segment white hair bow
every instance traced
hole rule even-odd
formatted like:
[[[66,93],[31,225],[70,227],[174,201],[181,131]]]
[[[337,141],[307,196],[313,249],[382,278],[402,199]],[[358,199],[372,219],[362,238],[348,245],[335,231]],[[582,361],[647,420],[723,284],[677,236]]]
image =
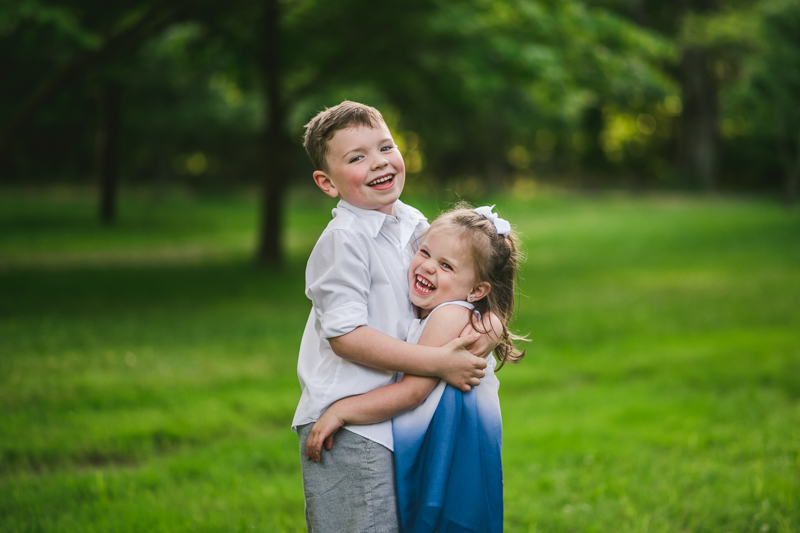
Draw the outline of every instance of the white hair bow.
[[[484,206],[473,209],[475,212],[491,221],[494,225],[498,234],[501,235],[506,235],[510,233],[511,227],[508,221],[499,217],[496,213],[492,212],[495,205],[490,206]]]

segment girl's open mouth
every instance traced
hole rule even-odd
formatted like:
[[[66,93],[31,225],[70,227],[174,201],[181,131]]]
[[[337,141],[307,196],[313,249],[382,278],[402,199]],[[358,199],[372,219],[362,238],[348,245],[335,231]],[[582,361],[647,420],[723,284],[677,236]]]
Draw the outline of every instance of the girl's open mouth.
[[[423,294],[428,294],[436,290],[436,287],[428,281],[416,274],[414,286],[417,291]]]

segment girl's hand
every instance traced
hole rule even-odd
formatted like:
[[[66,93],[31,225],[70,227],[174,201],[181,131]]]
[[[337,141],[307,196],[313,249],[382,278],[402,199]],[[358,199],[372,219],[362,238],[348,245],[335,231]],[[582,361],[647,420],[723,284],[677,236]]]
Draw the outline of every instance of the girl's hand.
[[[334,406],[331,406],[317,421],[312,428],[306,443],[306,453],[308,459],[317,462],[320,460],[322,446],[324,445],[326,450],[330,451],[332,447],[333,437],[336,431],[344,425],[344,421],[336,414]]]

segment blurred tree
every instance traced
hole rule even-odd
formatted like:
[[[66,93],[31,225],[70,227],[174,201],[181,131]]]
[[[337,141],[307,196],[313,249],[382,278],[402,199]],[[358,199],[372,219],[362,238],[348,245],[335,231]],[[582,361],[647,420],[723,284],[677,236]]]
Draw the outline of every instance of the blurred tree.
[[[104,216],[113,219],[114,177],[120,173],[135,180],[168,180],[196,187],[259,182],[263,192],[257,259],[262,264],[283,262],[282,206],[287,188],[308,170],[299,142],[304,124],[319,110],[349,97],[382,108],[406,155],[410,183],[424,184],[423,176],[469,190],[471,182],[491,191],[542,173],[589,176],[599,182],[647,186],[655,175],[665,179],[675,145],[683,146],[684,161],[709,189],[719,183],[718,135],[722,132],[726,157],[745,157],[762,164],[755,150],[730,153],[735,139],[781,139],[788,177],[797,153],[795,119],[778,109],[796,109],[792,70],[776,68],[777,64],[794,65],[791,16],[762,14],[788,10],[789,0],[763,0],[758,10],[736,0],[693,0],[677,4],[643,0],[524,0],[468,1],[415,0],[375,8],[361,0],[279,0],[177,3],[154,0],[99,4],[93,0],[65,0],[57,4],[36,0],[21,0],[0,6],[0,69],[16,76],[5,76],[0,101],[0,146],[4,178],[71,168],[76,173],[91,164],[92,136]],[[100,126],[92,133],[83,116],[94,105]],[[758,32],[740,30],[746,18],[765,23]],[[762,98],[776,104],[754,114],[749,110]],[[33,148],[46,145],[47,157],[32,158]],[[795,178],[787,180],[787,190],[797,190]]]
[[[264,182],[262,186],[261,220],[256,255],[259,264],[282,265],[284,261],[283,230],[283,219],[285,196],[290,173],[286,155],[291,148],[286,125],[286,106],[284,98],[283,66],[281,62],[282,49],[284,42],[282,35],[282,13],[278,0],[265,0],[263,16],[261,20],[261,38],[258,46],[260,58],[260,71],[265,90],[265,104],[269,114],[265,130],[263,147],[264,159]]]
[[[101,222],[107,225],[112,223],[116,219],[119,139],[120,135],[120,98],[121,88],[119,84],[114,82],[108,82],[103,85],[99,105],[99,116],[97,129],[95,153],[95,171],[100,193],[100,214]]]
[[[475,6],[471,3],[449,3],[432,19],[439,31],[431,34],[423,52],[431,64],[419,86],[432,82],[448,87],[458,97],[443,99],[444,105],[421,93],[407,106],[413,111],[420,108],[425,112],[418,119],[424,137],[446,140],[431,159],[445,163],[435,172],[443,177],[454,171],[466,175],[483,174],[492,189],[503,187],[512,168],[523,171],[540,163],[549,164],[558,152],[567,153],[574,145],[573,138],[587,109],[621,104],[634,94],[659,99],[669,88],[669,81],[660,70],[660,62],[670,55],[671,49],[668,43],[603,10],[588,10],[582,3],[573,1],[536,2],[502,1]],[[425,127],[425,117],[433,112],[424,108],[426,102],[444,109],[447,115]]]
[[[710,14],[719,9],[719,0],[693,0],[684,4],[685,9],[681,14],[681,34],[678,40],[682,49],[682,59],[680,67],[680,75],[682,90],[683,110],[681,124],[680,151],[683,171],[699,178],[706,190],[714,192],[718,187],[719,160],[718,156],[719,144],[718,124],[719,106],[719,80],[713,74],[713,62],[719,54],[702,29]]]
[[[737,42],[746,44],[739,56],[736,71],[724,96],[723,133],[733,140],[741,140],[777,160],[783,173],[783,188],[786,201],[790,206],[797,201],[800,172],[800,3],[788,0],[764,0],[747,8],[729,13],[727,17],[717,21],[718,33],[725,31],[735,36]],[[761,161],[761,172],[770,163]]]
[[[66,43],[71,50],[61,51],[62,61],[56,61],[51,72],[37,76],[42,80],[34,91],[27,91],[26,96],[0,128],[0,151],[5,147],[9,139],[21,125],[68,84],[83,74],[92,66],[109,60],[116,55],[131,49],[175,20],[184,6],[182,2],[168,2],[164,1],[108,4],[92,2],[73,2],[69,5],[53,6],[34,0],[27,0],[5,5],[0,14],[0,23],[4,28],[4,34],[14,34],[13,30],[21,26],[18,41],[25,42],[26,25],[30,23],[54,30],[55,34],[51,39],[53,45]],[[40,32],[34,44],[39,47]]]
[[[484,2],[415,0],[399,6],[386,6],[374,14],[360,9],[361,2],[326,4],[293,15],[290,49],[299,53],[289,63],[308,85],[300,90],[313,102],[332,102],[329,95],[366,94],[396,110],[402,110],[400,124],[424,145],[427,174],[443,179],[461,176],[484,176],[489,188],[501,188],[512,168],[524,167],[525,156],[509,161],[509,152],[536,154],[543,160],[551,160],[559,142],[570,147],[586,108],[623,103],[635,95],[645,102],[660,101],[672,89],[660,66],[673,54],[670,43],[605,10],[589,10],[576,0],[537,1],[507,0]],[[359,30],[374,25],[383,29],[380,36]],[[303,109],[320,108],[299,102]],[[350,14],[360,12],[356,22]]]
[[[767,14],[764,34],[769,44],[763,62],[757,63],[760,67],[754,74],[754,82],[757,93],[762,95],[775,125],[777,147],[781,162],[784,168],[786,201],[791,206],[797,201],[800,178],[800,3],[784,1],[766,4]]]
[[[796,40],[799,31],[793,9],[797,2],[778,0],[688,0],[678,3],[660,2],[656,0],[596,0],[596,4],[605,6],[669,37],[680,51],[681,59],[673,75],[681,83],[680,120],[676,132],[677,150],[676,167],[685,175],[695,179],[707,189],[712,190],[720,185],[759,188],[773,186],[773,169],[782,165],[787,196],[792,197],[797,186],[793,180],[797,149],[793,112],[797,107],[797,91],[793,73],[798,70],[794,58],[798,55]]]
[[[116,57],[129,51],[179,18],[187,3],[179,1],[126,2],[109,4],[80,0],[54,5],[36,0],[23,0],[5,4],[0,10],[0,24],[6,45],[14,46],[12,53],[3,54],[2,61],[4,67],[17,73],[9,92],[16,95],[15,106],[0,125],[0,159],[8,148],[9,142],[32,117],[70,84],[90,71],[108,63]],[[117,164],[117,149],[119,136],[120,88],[114,80],[106,79],[102,84],[95,149],[95,171],[100,191],[100,217],[103,223],[110,224],[115,217]],[[47,53],[52,46],[58,52],[47,58]],[[41,65],[49,66],[49,71],[41,72]],[[30,82],[35,80],[36,88],[31,91]]]
[[[656,0],[596,0],[597,4],[610,8],[643,26],[652,29],[669,38],[675,45],[680,59],[673,69],[673,75],[680,87],[680,108],[676,133],[675,167],[710,191],[717,188],[719,169],[719,134],[718,130],[719,84],[713,72],[713,64],[719,52],[714,43],[706,38],[704,22],[720,10],[723,4],[737,0],[684,0],[680,2],[663,2]]]
[[[259,136],[264,124],[264,106],[258,81],[255,60],[240,54],[223,35],[202,21],[195,18],[172,26],[147,42],[127,61],[121,66],[119,75],[125,87],[125,105],[123,109],[122,153],[120,163],[126,175],[140,183],[174,184],[193,189],[213,187],[229,187],[253,183],[261,165],[259,161]]]
[[[169,4],[153,0],[101,6],[89,0],[71,0],[56,7],[38,0],[24,0],[3,11],[6,41],[26,46],[8,48],[9,67],[23,69],[29,58],[41,56],[50,73],[27,71],[13,91],[24,104],[6,117],[2,132],[6,141],[47,102],[63,93],[72,79],[83,82],[101,104],[95,158],[106,220],[113,217],[114,147],[122,143],[119,160],[129,173],[140,175],[185,172],[190,176],[222,176],[221,161],[231,174],[233,154],[260,153],[263,190],[261,234],[257,255],[261,263],[282,262],[281,206],[297,152],[303,124],[318,110],[348,97],[368,101],[385,109],[409,155],[409,169],[444,179],[481,175],[490,189],[506,185],[510,171],[553,159],[562,143],[566,154],[586,108],[612,106],[643,93],[646,101],[660,101],[670,84],[658,67],[672,53],[668,43],[603,10],[589,10],[578,0],[503,0],[495,2],[416,0],[372,10],[361,0],[347,0],[334,4],[312,0],[213,3]],[[113,83],[123,87],[124,105],[120,100]],[[50,59],[45,42],[60,53]],[[215,110],[224,99],[225,118]],[[33,81],[41,88],[26,96]],[[60,28],[52,35],[46,35],[51,24]],[[239,139],[225,149],[225,139]]]

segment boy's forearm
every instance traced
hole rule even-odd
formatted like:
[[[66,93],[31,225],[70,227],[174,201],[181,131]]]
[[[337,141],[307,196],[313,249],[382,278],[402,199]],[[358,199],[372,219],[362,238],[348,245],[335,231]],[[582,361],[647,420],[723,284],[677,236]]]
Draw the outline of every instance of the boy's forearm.
[[[361,326],[343,336],[328,339],[332,349],[339,357],[368,366],[385,370],[397,371],[420,376],[439,376],[441,371],[441,350],[436,348],[412,344],[396,339],[369,327]]]
[[[441,347],[431,347],[426,344],[439,344],[421,342],[417,345],[398,340],[371,328],[361,326],[343,336],[328,339],[333,350],[338,356],[360,364],[386,370],[401,371],[407,374],[430,377],[439,377],[460,390],[466,392],[480,383],[480,379],[485,375],[486,360],[469,353],[465,347],[473,342],[475,338],[457,338]]]

